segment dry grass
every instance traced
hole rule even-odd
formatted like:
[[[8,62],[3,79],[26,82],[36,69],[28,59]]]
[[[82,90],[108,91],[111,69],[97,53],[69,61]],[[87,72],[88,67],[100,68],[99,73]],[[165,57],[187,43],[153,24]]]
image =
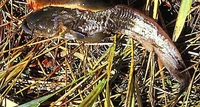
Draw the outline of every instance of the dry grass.
[[[23,20],[30,11],[27,6],[25,1],[21,0],[17,1],[7,0],[7,2],[2,1],[1,18],[0,32],[3,31],[0,35],[0,102],[4,102],[4,99],[10,100],[15,103],[20,105],[32,101],[35,105],[46,106],[53,106],[57,105],[64,106],[75,106],[81,104],[90,106],[94,103],[97,107],[109,106],[140,106],[138,107],[155,105],[156,106],[162,106],[167,105],[175,96],[178,92],[179,87],[179,83],[174,80],[170,75],[167,70],[158,64],[156,56],[152,53],[147,52],[141,45],[125,36],[116,35],[115,37],[108,38],[97,44],[85,43],[74,41],[69,41],[58,38],[41,38],[33,37],[22,31],[21,24]],[[191,13],[191,17],[187,21],[186,29],[176,44],[182,55],[192,75],[192,83],[188,90],[175,106],[200,106],[200,97],[199,99],[200,83],[199,67],[200,61],[200,28],[199,7],[194,7]],[[166,27],[167,30],[175,25],[172,19]],[[171,11],[177,11],[173,7]],[[165,16],[163,15],[163,21],[165,21]],[[172,4],[174,7],[178,4]],[[33,100],[39,98],[39,101]]]

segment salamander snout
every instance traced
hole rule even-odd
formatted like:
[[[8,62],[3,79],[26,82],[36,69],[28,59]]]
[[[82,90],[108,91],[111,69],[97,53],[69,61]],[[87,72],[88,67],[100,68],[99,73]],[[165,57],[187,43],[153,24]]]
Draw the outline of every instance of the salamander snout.
[[[25,18],[24,21],[22,23],[22,28],[26,33],[31,34],[32,34],[32,30],[28,27],[27,22],[27,20]]]

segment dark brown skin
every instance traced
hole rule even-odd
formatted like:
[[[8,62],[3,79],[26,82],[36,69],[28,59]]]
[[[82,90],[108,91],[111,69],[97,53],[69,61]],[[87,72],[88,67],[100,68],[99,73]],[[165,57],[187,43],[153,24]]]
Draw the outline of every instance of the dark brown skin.
[[[117,5],[117,6],[107,9],[103,11],[96,12],[80,11],[77,9],[72,9],[56,7],[49,7],[35,12],[29,15],[24,21],[22,26],[25,31],[30,34],[37,37],[40,36],[46,36],[50,37],[55,36],[61,36],[70,40],[75,39],[83,41],[96,42],[114,33],[119,33],[127,35],[132,38],[139,41],[149,52],[155,52],[161,60],[163,64],[170,73],[179,81],[180,85],[180,91],[175,99],[175,103],[179,97],[188,87],[191,79],[190,75],[188,71],[181,73],[186,67],[178,50],[169,37],[165,32],[155,21],[136,10],[124,5]]]

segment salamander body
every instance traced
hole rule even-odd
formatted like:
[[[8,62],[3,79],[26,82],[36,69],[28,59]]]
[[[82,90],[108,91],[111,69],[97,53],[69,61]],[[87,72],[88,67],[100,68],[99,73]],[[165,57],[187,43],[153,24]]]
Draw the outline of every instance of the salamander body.
[[[47,7],[33,13],[27,16],[23,23],[23,28],[26,32],[35,36],[46,36],[50,37],[55,36],[61,36],[70,40],[75,39],[84,41],[95,42],[100,40],[108,36],[113,33],[119,33],[127,35],[132,38],[139,41],[147,50],[151,52],[155,52],[161,60],[163,64],[170,73],[179,81],[180,85],[180,91],[177,97],[181,95],[185,91],[189,85],[190,81],[190,75],[188,71],[181,73],[186,67],[178,50],[169,37],[165,32],[155,21],[136,10],[130,7],[123,5],[117,5],[112,8],[107,9],[102,11],[94,12],[75,9],[66,8],[58,7]]]

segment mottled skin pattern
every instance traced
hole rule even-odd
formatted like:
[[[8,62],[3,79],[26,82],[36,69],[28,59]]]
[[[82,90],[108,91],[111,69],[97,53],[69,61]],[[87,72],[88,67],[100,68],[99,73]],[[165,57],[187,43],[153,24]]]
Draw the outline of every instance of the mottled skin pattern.
[[[46,36],[50,37],[55,36],[61,36],[70,40],[73,39],[92,42],[96,42],[106,37],[111,35],[113,33],[119,33],[127,35],[132,38],[138,40],[148,51],[152,51],[156,53],[160,58],[163,64],[168,70],[180,83],[180,91],[175,100],[186,90],[189,85],[191,77],[188,71],[181,73],[180,72],[186,68],[181,56],[178,50],[169,37],[158,24],[151,19],[140,12],[131,8],[127,6],[122,5],[118,5],[114,7],[107,9],[103,11],[95,12],[84,11],[76,9],[63,8],[59,7],[48,7],[35,12],[31,14],[24,20],[23,24],[23,28],[26,32],[38,37],[39,36]]]

